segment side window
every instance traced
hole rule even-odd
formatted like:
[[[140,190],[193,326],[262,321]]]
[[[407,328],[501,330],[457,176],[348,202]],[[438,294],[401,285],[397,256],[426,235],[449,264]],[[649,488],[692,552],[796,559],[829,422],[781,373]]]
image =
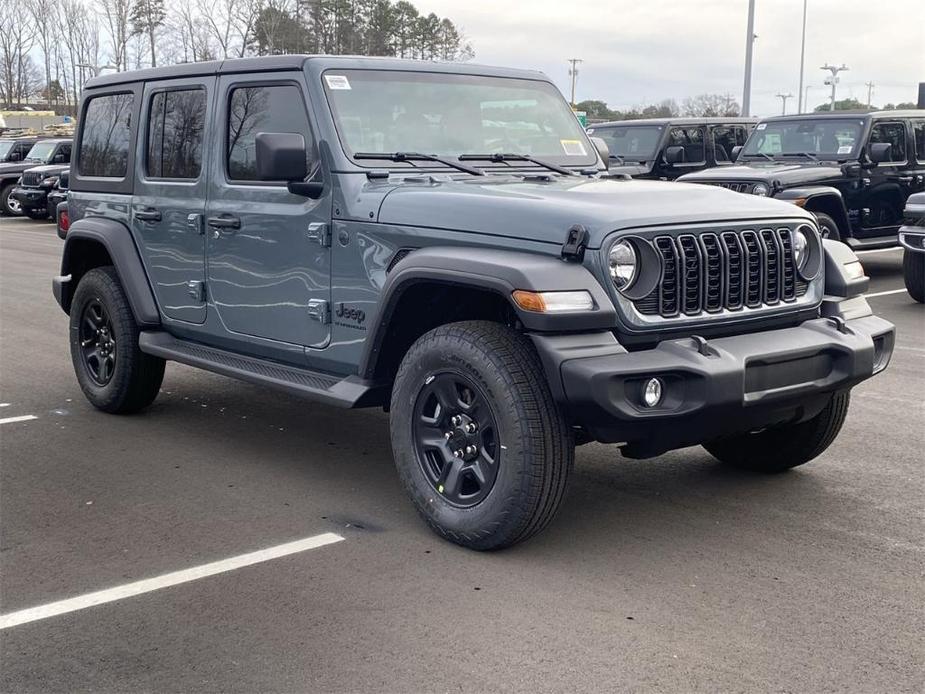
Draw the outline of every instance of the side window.
[[[925,163],[925,120],[917,120],[912,122],[915,149],[917,162]]]
[[[148,122],[147,145],[147,174],[152,177],[181,179],[198,179],[201,169],[203,136],[206,106],[206,94],[204,89],[193,89],[158,92],[152,96]]]
[[[891,143],[891,153],[890,160],[893,162],[904,162],[907,160],[906,151],[906,140],[904,124],[900,122],[891,122],[887,123],[878,123],[873,126],[870,137],[870,143]]]
[[[85,110],[79,156],[79,171],[82,176],[110,177],[121,178],[126,176],[131,134],[131,118],[135,96],[129,92],[111,95],[95,97],[90,100]]]
[[[669,133],[668,146],[682,146],[685,151],[685,163],[701,163],[705,161],[704,140],[704,133],[703,128],[672,128]]]
[[[32,143],[21,143],[17,146],[17,150],[20,155],[20,160],[24,159],[28,153],[32,146]]]
[[[227,173],[230,180],[250,181],[257,180],[255,152],[255,143],[257,132],[299,133],[305,137],[309,172],[314,158],[313,141],[301,91],[295,85],[274,85],[235,88],[231,91],[229,103],[227,141]]]
[[[66,143],[61,145],[60,145],[54,157],[55,163],[69,163],[71,155],[71,144]]]
[[[733,148],[744,141],[744,129],[737,126],[719,126],[712,129],[715,162],[730,162]]]

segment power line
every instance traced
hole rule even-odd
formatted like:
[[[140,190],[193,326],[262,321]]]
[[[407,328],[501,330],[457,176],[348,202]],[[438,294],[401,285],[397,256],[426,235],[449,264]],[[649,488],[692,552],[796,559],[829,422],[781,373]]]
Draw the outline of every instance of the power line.
[[[792,93],[788,93],[784,94],[779,92],[776,97],[782,99],[782,115],[786,115],[786,103],[787,99],[793,97]]]
[[[867,102],[867,108],[869,109],[871,108],[872,96],[873,90],[875,85],[874,85],[873,81],[869,81],[864,83],[868,89]]]

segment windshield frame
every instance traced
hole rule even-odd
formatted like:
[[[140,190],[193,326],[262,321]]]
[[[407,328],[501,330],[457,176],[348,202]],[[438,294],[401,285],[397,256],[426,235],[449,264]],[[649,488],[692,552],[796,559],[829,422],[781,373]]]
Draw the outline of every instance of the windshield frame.
[[[590,137],[598,136],[597,131],[606,129],[631,128],[639,129],[644,128],[657,129],[661,131],[656,141],[654,150],[649,155],[644,158],[637,158],[631,155],[624,155],[612,152],[609,154],[619,157],[627,164],[639,163],[639,164],[657,161],[664,148],[668,134],[673,126],[670,124],[654,124],[650,123],[646,124],[638,123],[640,124],[614,125],[603,124],[597,125],[589,125],[588,129],[592,130]]]
[[[543,85],[552,90],[552,95],[558,98],[566,110],[573,112],[556,86],[550,80],[525,76],[507,76],[458,72],[450,70],[430,71],[415,70],[411,67],[400,69],[386,69],[370,67],[326,67],[313,77],[326,102],[330,119],[342,154],[354,169],[365,172],[371,169],[386,169],[404,172],[413,171],[441,171],[459,173],[453,169],[437,162],[417,161],[393,161],[389,158],[356,160],[342,131],[340,115],[325,76],[330,74],[340,75],[358,72],[367,73],[395,73],[419,76],[424,79],[436,79],[443,75],[464,80],[510,81],[521,84],[532,83]],[[577,171],[591,168],[603,170],[596,149],[576,116],[575,121],[575,137],[580,139],[588,155],[577,162],[578,157],[562,156],[534,155],[555,164]],[[472,163],[478,168],[494,173],[527,169],[532,170],[543,168],[528,161],[512,160],[494,163],[486,160],[484,164],[480,161]],[[443,158],[452,158],[456,156],[481,152],[459,151],[453,155],[443,154]],[[420,152],[427,155],[432,152]]]
[[[812,161],[801,152],[773,153],[747,152],[748,146],[752,139],[760,137],[765,128],[758,129],[763,123],[768,127],[775,124],[812,123],[828,123],[847,122],[857,125],[858,129],[857,137],[850,153],[824,152],[808,151],[816,161],[839,162],[851,161],[859,158],[864,146],[869,128],[869,122],[861,115],[855,114],[851,116],[828,115],[809,118],[799,116],[762,120],[752,129],[738,157],[738,161],[769,161],[768,157],[775,161],[798,159],[804,161]]]

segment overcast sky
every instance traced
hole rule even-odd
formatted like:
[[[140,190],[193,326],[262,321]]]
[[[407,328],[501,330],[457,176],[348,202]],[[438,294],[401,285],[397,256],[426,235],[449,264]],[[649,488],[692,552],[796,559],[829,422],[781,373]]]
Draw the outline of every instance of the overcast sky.
[[[449,17],[465,32],[474,49],[476,63],[538,69],[548,74],[569,98],[568,58],[581,58],[576,100],[601,99],[615,109],[704,93],[731,93],[741,104],[748,0],[413,0],[420,11]],[[916,100],[918,82],[925,81],[925,0],[808,0],[805,83],[813,106],[828,100],[829,88],[823,85],[822,63],[847,64],[851,70],[841,73],[837,98],[854,97],[866,103],[868,81],[874,81],[873,104]],[[796,111],[799,74],[800,42],[803,0],[757,0],[752,98],[753,116],[780,113],[779,92],[795,94],[788,102],[788,112]]]

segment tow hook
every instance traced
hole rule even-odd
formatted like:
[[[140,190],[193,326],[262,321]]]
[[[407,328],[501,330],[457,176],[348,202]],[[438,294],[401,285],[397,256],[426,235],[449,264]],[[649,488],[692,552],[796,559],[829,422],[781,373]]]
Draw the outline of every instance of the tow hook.
[[[717,350],[709,345],[707,341],[704,337],[697,335],[692,335],[691,338],[695,344],[698,352],[700,354],[707,357],[718,356]]]

